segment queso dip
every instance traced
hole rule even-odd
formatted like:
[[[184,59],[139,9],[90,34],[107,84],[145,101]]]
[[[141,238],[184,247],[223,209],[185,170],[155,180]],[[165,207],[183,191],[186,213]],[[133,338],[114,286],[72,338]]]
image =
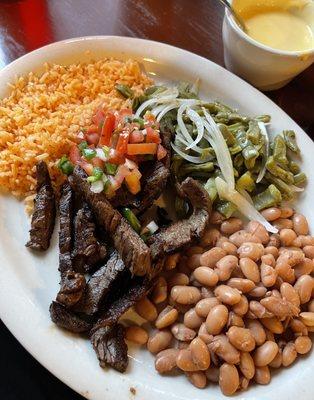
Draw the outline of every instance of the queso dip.
[[[234,0],[232,4],[234,8],[245,24],[248,35],[257,41],[263,44],[276,49],[288,51],[306,51],[314,48],[314,35],[312,30],[307,21],[300,16],[298,11],[308,3],[308,1],[302,0],[297,1],[281,0]]]

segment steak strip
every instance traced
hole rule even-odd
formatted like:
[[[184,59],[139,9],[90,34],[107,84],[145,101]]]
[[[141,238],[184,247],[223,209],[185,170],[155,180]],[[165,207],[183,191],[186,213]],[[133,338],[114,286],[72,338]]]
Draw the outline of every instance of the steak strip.
[[[86,203],[78,210],[74,220],[74,239],[73,250],[71,254],[72,258],[73,267],[76,271],[83,272],[87,272],[100,262],[106,258],[106,249],[105,245],[100,244],[95,235],[96,228],[91,210]]]
[[[62,305],[58,303],[53,301],[50,306],[49,310],[50,312],[51,320],[58,326],[72,332],[76,333],[80,333],[87,332],[91,329],[92,325],[90,322],[72,312],[68,310]]]
[[[130,273],[124,264],[116,250],[114,250],[111,254],[106,264],[93,274],[87,284],[81,301],[74,307],[74,310],[90,315],[94,314],[99,311],[101,303],[105,301],[108,296],[113,296],[115,291],[116,293],[122,285],[123,281],[127,279]]]
[[[74,202],[74,194],[69,184],[65,183],[62,187],[59,205],[60,220],[59,241],[59,269],[61,276],[61,287],[56,300],[67,307],[73,307],[82,297],[86,283],[84,275],[79,273],[75,273],[73,269],[71,253],[73,244],[72,235],[72,225]]]
[[[74,170],[73,174],[69,177],[69,181],[74,191],[80,196],[84,198],[91,208],[97,219],[101,223],[112,239],[114,246],[118,251],[124,263],[130,270],[132,274],[142,276],[146,274],[150,274],[152,270],[150,251],[148,247],[136,232],[132,228],[116,209],[114,209],[108,201],[104,193],[95,193],[91,192],[89,183],[86,179],[87,175],[78,165]]]
[[[124,337],[125,331],[124,327],[120,324],[106,327],[101,327],[92,333],[91,342],[96,353],[101,367],[104,367],[108,365],[120,372],[125,372],[128,365],[127,348]]]
[[[34,250],[43,251],[48,249],[55,224],[56,209],[55,202],[55,197],[46,163],[44,161],[40,161],[36,166],[36,171],[37,185],[36,189],[37,193],[34,202],[34,212],[32,216],[30,235],[30,240],[27,242],[26,246]]]
[[[109,298],[109,302],[103,306],[104,311],[103,312],[92,331],[96,330],[100,327],[107,326],[111,326],[117,323],[119,319],[124,313],[138,302],[149,290],[151,286],[151,283],[145,279],[136,277],[132,279],[125,292],[121,294],[118,298],[111,302]]]
[[[211,201],[206,191],[198,182],[191,178],[188,178],[180,185],[183,192],[189,199],[194,209],[193,213],[189,218],[173,223],[169,227],[161,229],[158,233],[152,236],[148,241],[151,250],[152,258],[156,261],[164,257],[168,254],[178,251],[185,247],[195,240],[200,238],[203,234],[209,222],[211,211]]]

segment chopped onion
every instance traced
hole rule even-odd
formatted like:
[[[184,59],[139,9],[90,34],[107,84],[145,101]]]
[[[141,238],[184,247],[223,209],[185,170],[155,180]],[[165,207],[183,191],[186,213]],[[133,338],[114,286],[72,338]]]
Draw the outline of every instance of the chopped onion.
[[[197,112],[189,108],[186,113],[187,115],[190,119],[195,125],[198,133],[196,139],[187,147],[187,151],[189,149],[192,149],[200,142],[204,135],[204,124],[202,119]]]
[[[107,161],[108,159],[105,155],[104,151],[100,148],[96,148],[95,150],[96,150],[97,157],[103,161]]]
[[[204,122],[205,127],[208,131],[209,135],[211,135],[216,145],[217,152],[214,148],[219,166],[224,177],[229,186],[233,189],[235,188],[235,183],[233,165],[230,153],[228,147],[224,138],[219,128],[205,108],[202,108],[206,119],[209,126]]]
[[[245,216],[251,220],[255,220],[261,223],[269,232],[273,233],[277,233],[279,231],[267,221],[255,208],[251,203],[247,200],[238,192],[234,189],[230,188],[228,184],[224,180],[219,177],[218,176],[215,180],[216,187],[220,198],[227,200],[231,202],[236,205],[239,211]]]
[[[290,187],[292,191],[297,192],[303,192],[304,190],[304,188],[301,188],[294,185],[289,185],[289,187]]]
[[[138,168],[137,164],[133,161],[129,159],[126,158],[125,161],[125,166],[130,170],[132,170]]]
[[[262,163],[262,167],[259,172],[256,182],[257,183],[259,183],[263,178],[265,174],[266,170],[266,163],[269,156],[269,138],[268,133],[266,128],[265,123],[264,123],[260,121],[259,120],[258,125],[265,139],[265,154]]]
[[[99,181],[96,181],[92,183],[91,184],[90,188],[93,193],[100,193],[102,192],[104,188],[104,184],[102,180],[97,180]]]
[[[211,160],[211,158],[204,158],[193,156],[188,155],[179,149],[175,144],[171,143],[172,148],[174,149],[176,153],[186,160],[195,164],[201,164],[207,162]]]
[[[162,111],[158,114],[157,119],[158,122],[160,122],[163,117],[170,111],[178,107],[178,104],[177,103],[173,103],[173,104],[168,105],[164,107]]]
[[[154,104],[156,104],[156,105],[170,102],[176,99],[179,93],[177,88],[170,88],[153,97],[141,104],[141,105],[138,109],[135,114],[135,118],[139,118],[143,111],[150,106]]]
[[[151,221],[146,227],[152,235],[153,234],[154,234],[159,228],[157,224],[156,225],[155,221]]]
[[[177,120],[179,128],[182,133],[182,134],[189,143],[192,143],[193,141],[193,140],[184,123],[183,118],[183,114],[187,108],[189,106],[184,103],[179,107],[177,114]]]
[[[159,105],[152,109],[151,112],[155,117],[166,107],[168,107],[163,104]]]

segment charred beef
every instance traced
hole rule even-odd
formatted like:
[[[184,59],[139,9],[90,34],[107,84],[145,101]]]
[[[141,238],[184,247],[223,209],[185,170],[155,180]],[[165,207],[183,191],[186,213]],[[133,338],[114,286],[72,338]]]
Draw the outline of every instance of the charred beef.
[[[93,193],[90,189],[90,185],[86,179],[87,175],[81,168],[77,166],[72,175],[68,178],[73,189],[77,194],[85,199],[91,208],[100,224],[102,224],[105,229],[111,237],[115,248],[117,249],[124,263],[130,270],[132,274],[142,276],[146,274],[150,274],[152,270],[150,251],[148,247],[140,237],[125,220],[118,211],[113,208],[107,199],[104,193]]]
[[[53,301],[50,306],[49,310],[50,312],[51,320],[58,326],[65,329],[75,333],[80,333],[87,332],[91,329],[92,325],[89,321],[74,313],[65,308],[64,306],[58,303]]]
[[[55,197],[46,163],[41,161],[37,164],[36,169],[37,184],[36,191],[37,191],[34,204],[34,212],[32,217],[30,233],[30,239],[26,245],[28,247],[34,250],[44,251],[48,249],[55,224],[56,209],[55,202]]]
[[[101,367],[110,366],[120,372],[125,372],[128,365],[127,348],[124,337],[125,332],[124,328],[121,324],[117,324],[109,327],[100,327],[99,329],[95,330],[91,337],[91,342],[96,353]]]
[[[115,249],[111,254],[106,264],[93,274],[88,282],[84,291],[84,294],[80,302],[73,308],[77,311],[90,315],[94,314],[99,311],[100,306],[103,301],[105,301],[108,296],[113,297],[119,290],[123,286],[123,282],[128,276],[130,274],[128,269],[126,268],[117,251]]]
[[[86,203],[78,210],[74,220],[74,241],[72,254],[72,261],[74,270],[82,272],[88,272],[97,264],[105,259],[106,255],[106,247],[98,241],[95,234],[96,228],[91,210]]]
[[[74,198],[74,193],[71,188],[68,182],[65,182],[61,189],[61,195],[59,205],[60,222],[59,239],[59,270],[61,274],[61,277],[68,272],[72,270],[72,264],[71,253],[73,244],[72,241],[72,222],[73,218]]]
[[[109,326],[116,324],[121,316],[129,309],[137,303],[149,290],[152,284],[147,280],[140,277],[134,277],[130,282],[126,290],[115,299],[114,300],[110,299],[103,306],[103,312],[93,329],[97,329],[101,326]]]
[[[73,307],[82,297],[86,283],[84,275],[77,273],[73,271],[68,271],[63,277],[61,281],[61,286],[58,294],[56,300],[67,307]]]
[[[153,260],[157,260],[170,253],[180,250],[202,236],[209,222],[211,211],[211,202],[207,193],[198,182],[191,178],[187,178],[181,185],[182,190],[192,205],[194,210],[192,214],[189,218],[173,223],[169,227],[161,229],[159,232],[151,237],[148,242],[149,243]]]

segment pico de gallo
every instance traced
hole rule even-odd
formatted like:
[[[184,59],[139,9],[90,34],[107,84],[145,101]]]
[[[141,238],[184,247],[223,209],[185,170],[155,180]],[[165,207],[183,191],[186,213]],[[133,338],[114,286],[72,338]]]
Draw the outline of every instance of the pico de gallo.
[[[92,118],[93,124],[86,129],[79,131],[77,137],[77,144],[72,145],[68,155],[61,158],[59,162],[59,167],[63,173],[69,175],[73,170],[75,164],[82,167],[88,175],[87,179],[91,185],[91,190],[95,193],[104,192],[108,198],[112,198],[121,186],[125,185],[130,192],[135,195],[141,191],[141,173],[139,169],[140,163],[149,160],[162,160],[167,154],[166,149],[162,146],[159,128],[159,123],[149,111],[141,118],[136,118],[130,109],[123,109],[119,111],[103,111],[100,107]]]

